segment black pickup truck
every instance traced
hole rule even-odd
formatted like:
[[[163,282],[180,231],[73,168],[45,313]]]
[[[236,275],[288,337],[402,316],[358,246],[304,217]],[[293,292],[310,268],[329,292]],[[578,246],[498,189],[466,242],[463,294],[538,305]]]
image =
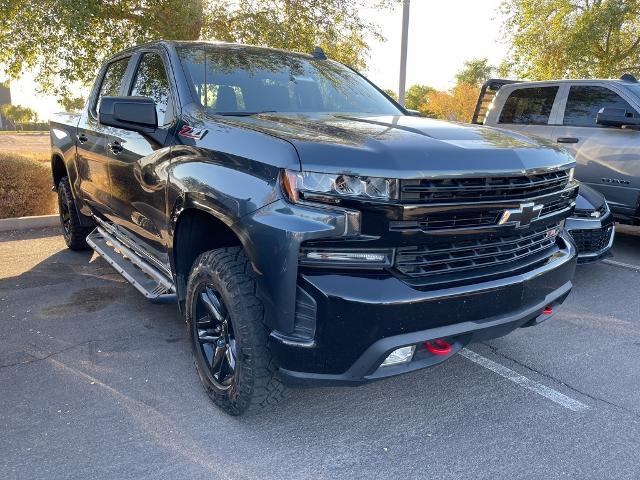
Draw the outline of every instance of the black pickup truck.
[[[310,55],[232,44],[158,41],[124,51],[104,63],[84,111],[78,117],[62,116],[51,122],[52,169],[66,244],[73,249],[92,247],[152,302],[176,301],[186,319],[198,373],[213,402],[234,415],[278,401],[287,386],[354,385],[431,366],[446,360],[472,341],[491,338],[547,320],[570,292],[576,261],[575,248],[562,226],[574,208],[577,186],[573,179],[574,158],[561,150],[520,135],[481,126],[461,125],[415,117],[358,73],[325,57],[320,48]]]

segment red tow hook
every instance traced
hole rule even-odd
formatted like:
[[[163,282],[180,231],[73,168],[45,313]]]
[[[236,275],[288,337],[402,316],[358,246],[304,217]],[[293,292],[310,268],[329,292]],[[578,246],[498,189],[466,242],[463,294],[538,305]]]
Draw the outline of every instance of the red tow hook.
[[[553,314],[553,309],[552,305],[546,305],[542,311],[542,314],[546,315],[550,315]]]
[[[438,355],[442,356],[450,354],[452,350],[452,346],[446,341],[442,339],[438,339],[431,341],[426,341],[425,346],[429,352],[434,355]]]

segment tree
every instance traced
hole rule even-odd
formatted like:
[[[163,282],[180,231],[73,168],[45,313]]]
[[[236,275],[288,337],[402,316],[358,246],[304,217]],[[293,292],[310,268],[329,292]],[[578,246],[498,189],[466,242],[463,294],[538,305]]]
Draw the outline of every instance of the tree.
[[[531,79],[617,77],[624,73],[640,73],[640,0],[504,0],[501,7],[504,18],[503,29],[511,44],[510,59],[514,72],[523,78]]]
[[[435,89],[429,86],[420,84],[415,84],[408,88],[406,93],[405,104],[406,108],[414,110],[420,110],[420,105],[426,105],[428,98],[428,96],[430,93],[435,91]],[[421,112],[425,114],[428,112]]]
[[[465,62],[463,68],[457,73],[455,77],[458,84],[463,83],[476,86],[481,86],[484,81],[491,77],[492,73],[496,70],[488,62],[488,58],[473,59]]]
[[[383,89],[385,93],[395,100],[397,101],[398,100],[398,96],[396,92],[394,90],[390,89]]]
[[[10,1],[2,0],[0,6],[0,62],[11,78],[16,78],[25,70],[35,71],[41,90],[63,96],[69,94],[71,83],[89,84],[104,59],[129,46],[160,38],[185,40],[208,39],[255,44],[308,52],[320,45],[330,57],[357,68],[363,68],[368,54],[367,38],[383,39],[375,25],[362,18],[361,7],[366,5],[392,9],[399,0],[255,0],[251,1],[219,0],[36,0]]]
[[[0,113],[11,125],[12,123],[14,129],[19,129],[23,124],[37,121],[38,117],[37,112],[27,107],[25,107],[18,105],[7,104],[0,106]]]
[[[420,106],[421,111],[425,110],[430,112],[429,116],[446,120],[464,122],[469,122],[471,121],[479,93],[479,87],[465,83],[458,83],[450,92],[442,91],[434,91],[428,94],[428,98],[426,103]]]
[[[81,97],[63,96],[59,101],[59,102],[66,112],[73,112],[82,110],[85,104],[86,100],[85,98]]]

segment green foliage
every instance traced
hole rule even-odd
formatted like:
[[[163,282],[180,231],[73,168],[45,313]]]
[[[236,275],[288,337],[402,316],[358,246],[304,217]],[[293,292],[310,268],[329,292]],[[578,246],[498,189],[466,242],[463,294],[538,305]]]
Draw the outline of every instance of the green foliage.
[[[37,112],[27,107],[25,107],[18,105],[6,104],[1,106],[0,107],[0,113],[13,127],[15,129],[26,123],[32,122],[36,122],[38,118]]]
[[[510,59],[514,72],[521,77],[531,79],[617,77],[624,73],[640,73],[640,0],[504,0],[501,9],[504,16],[504,31],[511,43]]]
[[[496,70],[488,62],[488,58],[473,59],[465,62],[463,67],[455,76],[457,84],[466,84],[476,86],[480,86],[486,80],[491,77],[492,73]]]
[[[392,98],[397,101],[398,99],[398,94],[392,89],[384,89],[384,92]]]
[[[204,39],[246,43],[309,52],[316,46],[321,46],[329,57],[357,68],[363,68],[368,54],[367,37],[381,39],[376,26],[364,20],[360,12],[363,5],[392,8],[399,0],[256,0],[250,1],[218,0],[0,0],[0,63],[11,78],[16,78],[26,70],[36,71],[37,80],[43,91],[68,97],[72,82],[89,85],[103,60],[127,47],[160,38],[186,40]]]
[[[420,109],[421,105],[425,105],[428,101],[428,95],[436,90],[428,85],[415,84],[410,87],[406,92],[405,101],[405,107],[409,109],[416,110]]]
[[[82,110],[86,101],[86,99],[82,97],[63,96],[59,101],[63,108],[67,112],[76,112]]]

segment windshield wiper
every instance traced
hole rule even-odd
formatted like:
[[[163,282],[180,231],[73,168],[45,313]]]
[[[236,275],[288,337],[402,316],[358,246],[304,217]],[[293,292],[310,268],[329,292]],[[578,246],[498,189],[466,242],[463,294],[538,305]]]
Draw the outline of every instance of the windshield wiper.
[[[267,113],[276,113],[276,111],[274,110],[267,110],[263,111],[238,111],[218,112],[214,112],[215,114],[225,116],[249,116],[262,114]]]

